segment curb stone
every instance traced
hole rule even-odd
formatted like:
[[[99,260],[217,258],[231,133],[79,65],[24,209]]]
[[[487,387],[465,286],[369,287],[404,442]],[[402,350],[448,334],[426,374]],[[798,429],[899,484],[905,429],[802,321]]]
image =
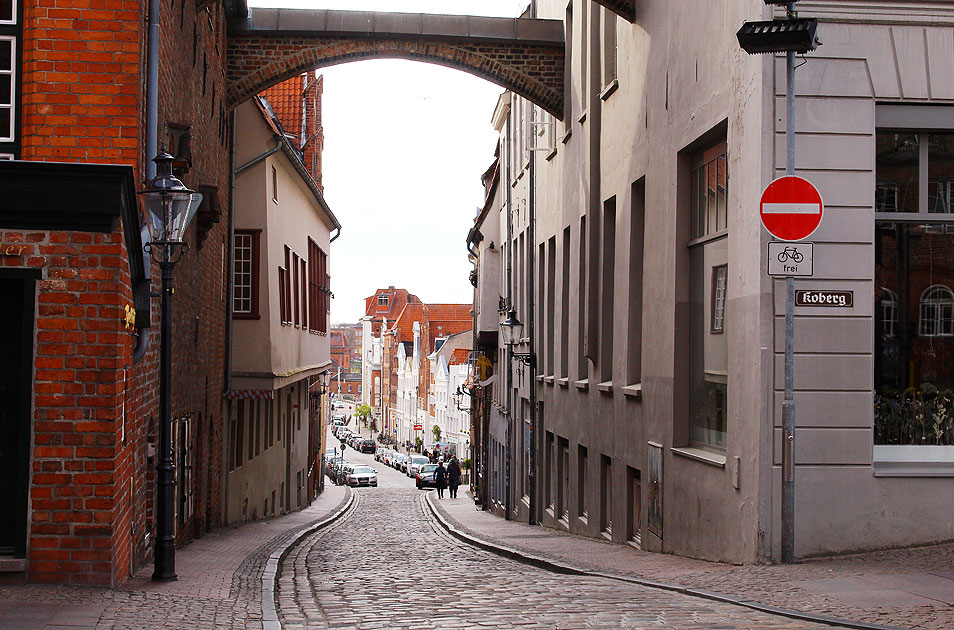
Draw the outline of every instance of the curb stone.
[[[896,626],[888,626],[812,614],[790,609],[776,607],[742,597],[674,584],[660,582],[616,574],[589,570],[549,559],[483,539],[451,523],[449,517],[445,517],[434,503],[430,493],[426,493],[422,499],[438,522],[451,534],[466,543],[507,558],[556,573],[597,577],[625,582],[647,587],[675,592],[686,595],[744,607],[770,614],[803,621],[861,630],[904,630]]]
[[[311,524],[300,530],[286,543],[271,553],[267,560],[262,576],[262,594],[263,630],[281,630],[282,626],[279,619],[275,603],[275,593],[279,568],[292,549],[308,536],[338,520],[350,510],[354,503],[355,496],[353,491],[346,486],[347,496],[336,508],[332,514]]]

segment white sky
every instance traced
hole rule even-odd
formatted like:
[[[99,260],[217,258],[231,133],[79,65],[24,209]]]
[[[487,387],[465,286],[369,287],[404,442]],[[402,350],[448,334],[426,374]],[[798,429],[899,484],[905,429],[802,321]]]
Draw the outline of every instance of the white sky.
[[[324,127],[323,181],[326,199],[343,227],[340,237],[331,245],[330,266],[333,293],[331,319],[332,323],[356,322],[364,313],[364,299],[378,289],[392,285],[409,290],[427,303],[471,303],[472,297],[465,239],[484,197],[479,178],[492,161],[496,135],[489,121],[503,88],[463,72],[425,63],[397,60],[368,60],[318,69],[324,78],[322,123]],[[249,0],[251,6],[442,13],[517,17],[529,0],[331,0]]]

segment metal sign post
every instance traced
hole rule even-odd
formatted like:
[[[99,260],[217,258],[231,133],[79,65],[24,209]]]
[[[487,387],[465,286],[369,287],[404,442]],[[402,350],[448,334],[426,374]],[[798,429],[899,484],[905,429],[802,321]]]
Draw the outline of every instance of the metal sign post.
[[[816,35],[818,24],[816,18],[798,19],[795,9],[796,0],[763,0],[768,5],[785,5],[787,19],[744,23],[737,35],[740,46],[749,54],[767,54],[786,52],[786,84],[787,121],[786,132],[787,154],[787,175],[793,177],[795,169],[795,54],[810,52],[821,44]],[[784,563],[794,563],[794,527],[795,497],[794,472],[795,406],[793,393],[794,387],[794,315],[795,297],[793,271],[786,274],[785,348],[784,375],[784,399],[782,409],[782,453],[781,558]],[[771,208],[766,208],[763,192],[762,220],[768,230],[786,241],[802,240],[810,233],[780,235],[765,222],[766,214],[789,215],[818,215],[816,220],[821,221],[822,204],[819,197],[817,203],[795,198],[794,202],[769,204]],[[805,222],[796,218],[794,224]]]

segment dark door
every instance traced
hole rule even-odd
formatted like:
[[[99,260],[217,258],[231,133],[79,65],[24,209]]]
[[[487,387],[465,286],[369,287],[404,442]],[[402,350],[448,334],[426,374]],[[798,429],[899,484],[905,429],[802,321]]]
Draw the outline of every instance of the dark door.
[[[33,293],[35,284],[33,279],[11,278],[5,274],[0,279],[0,355],[3,359],[4,368],[0,370],[0,472],[0,505],[12,507],[11,517],[0,518],[0,554],[25,556],[29,426],[30,422],[30,408],[33,324]]]

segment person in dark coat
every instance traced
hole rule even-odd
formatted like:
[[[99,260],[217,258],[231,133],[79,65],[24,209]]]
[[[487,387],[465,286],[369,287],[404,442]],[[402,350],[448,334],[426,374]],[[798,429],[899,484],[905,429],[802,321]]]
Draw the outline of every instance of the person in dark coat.
[[[443,494],[447,481],[447,471],[444,466],[442,461],[438,463],[438,467],[435,471],[434,479],[438,495],[439,498],[443,498]]]
[[[448,476],[449,492],[450,498],[457,498],[457,493],[461,478],[462,471],[457,458],[454,456],[449,464],[447,472]]]

